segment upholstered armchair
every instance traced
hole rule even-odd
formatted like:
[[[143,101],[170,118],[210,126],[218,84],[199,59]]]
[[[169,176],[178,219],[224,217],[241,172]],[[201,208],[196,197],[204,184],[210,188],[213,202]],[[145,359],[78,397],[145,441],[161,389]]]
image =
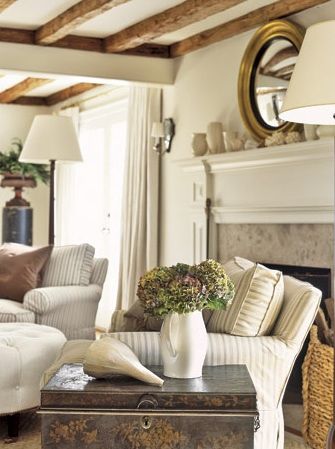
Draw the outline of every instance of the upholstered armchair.
[[[51,256],[42,273],[42,283],[41,287],[30,290],[24,296],[22,303],[6,299],[0,299],[0,322],[30,322],[54,327],[62,331],[67,339],[95,339],[95,320],[98,304],[100,300],[108,266],[108,259],[94,259],[94,247],[87,244],[73,246],[55,247],[52,252]]]

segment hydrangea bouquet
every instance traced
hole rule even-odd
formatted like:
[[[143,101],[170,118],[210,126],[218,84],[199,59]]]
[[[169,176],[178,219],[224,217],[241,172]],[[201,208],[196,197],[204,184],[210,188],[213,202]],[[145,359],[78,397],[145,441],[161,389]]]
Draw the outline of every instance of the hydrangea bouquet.
[[[140,278],[138,286],[137,293],[146,314],[154,316],[164,317],[171,312],[175,312],[179,314],[184,314],[205,309],[213,310],[226,308],[232,300],[234,295],[234,286],[232,282],[225,272],[222,264],[213,260],[207,260],[192,266],[182,263],[169,267],[157,267],[148,272]]]

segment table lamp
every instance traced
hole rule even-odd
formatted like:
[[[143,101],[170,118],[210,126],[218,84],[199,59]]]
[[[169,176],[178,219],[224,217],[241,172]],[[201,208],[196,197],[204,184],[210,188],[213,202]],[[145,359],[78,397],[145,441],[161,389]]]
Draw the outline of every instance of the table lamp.
[[[331,20],[315,24],[308,28],[291,78],[281,111],[279,115],[282,119],[292,122],[308,124],[329,125],[335,125],[335,58],[334,54],[335,42],[335,20]],[[334,405],[333,422],[329,431],[327,441],[327,448],[330,449],[334,447],[335,430],[335,400]],[[333,296],[334,294],[334,270],[332,277]],[[334,262],[333,271],[335,266]]]
[[[49,211],[49,244],[54,245],[54,208],[55,180],[54,178],[56,161],[63,162],[71,162],[82,161],[82,157],[76,131],[71,117],[51,115],[37,115],[34,119],[18,161],[40,164],[45,164],[50,163],[50,188]]]

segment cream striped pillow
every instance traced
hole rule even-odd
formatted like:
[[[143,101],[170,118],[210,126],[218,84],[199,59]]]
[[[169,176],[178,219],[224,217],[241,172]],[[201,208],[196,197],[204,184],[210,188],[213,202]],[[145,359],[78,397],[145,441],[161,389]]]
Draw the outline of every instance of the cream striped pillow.
[[[230,308],[226,311],[214,311],[208,326],[208,332],[216,332],[242,336],[247,336],[268,335],[273,327],[282,305],[284,292],[284,286],[282,273],[278,271],[269,269],[260,264],[256,264],[242,273],[232,274],[232,279],[239,277],[236,287],[236,293]]]

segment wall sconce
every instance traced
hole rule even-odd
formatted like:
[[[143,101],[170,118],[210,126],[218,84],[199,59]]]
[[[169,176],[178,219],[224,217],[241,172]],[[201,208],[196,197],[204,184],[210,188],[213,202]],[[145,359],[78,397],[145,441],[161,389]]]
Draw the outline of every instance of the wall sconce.
[[[166,152],[170,152],[171,148],[171,143],[173,138],[175,134],[175,125],[172,118],[168,118],[161,122],[154,122],[152,128],[151,136],[156,140],[154,144],[153,149],[160,154],[164,154]],[[163,151],[163,146],[165,147]],[[164,144],[163,143],[164,140]]]

